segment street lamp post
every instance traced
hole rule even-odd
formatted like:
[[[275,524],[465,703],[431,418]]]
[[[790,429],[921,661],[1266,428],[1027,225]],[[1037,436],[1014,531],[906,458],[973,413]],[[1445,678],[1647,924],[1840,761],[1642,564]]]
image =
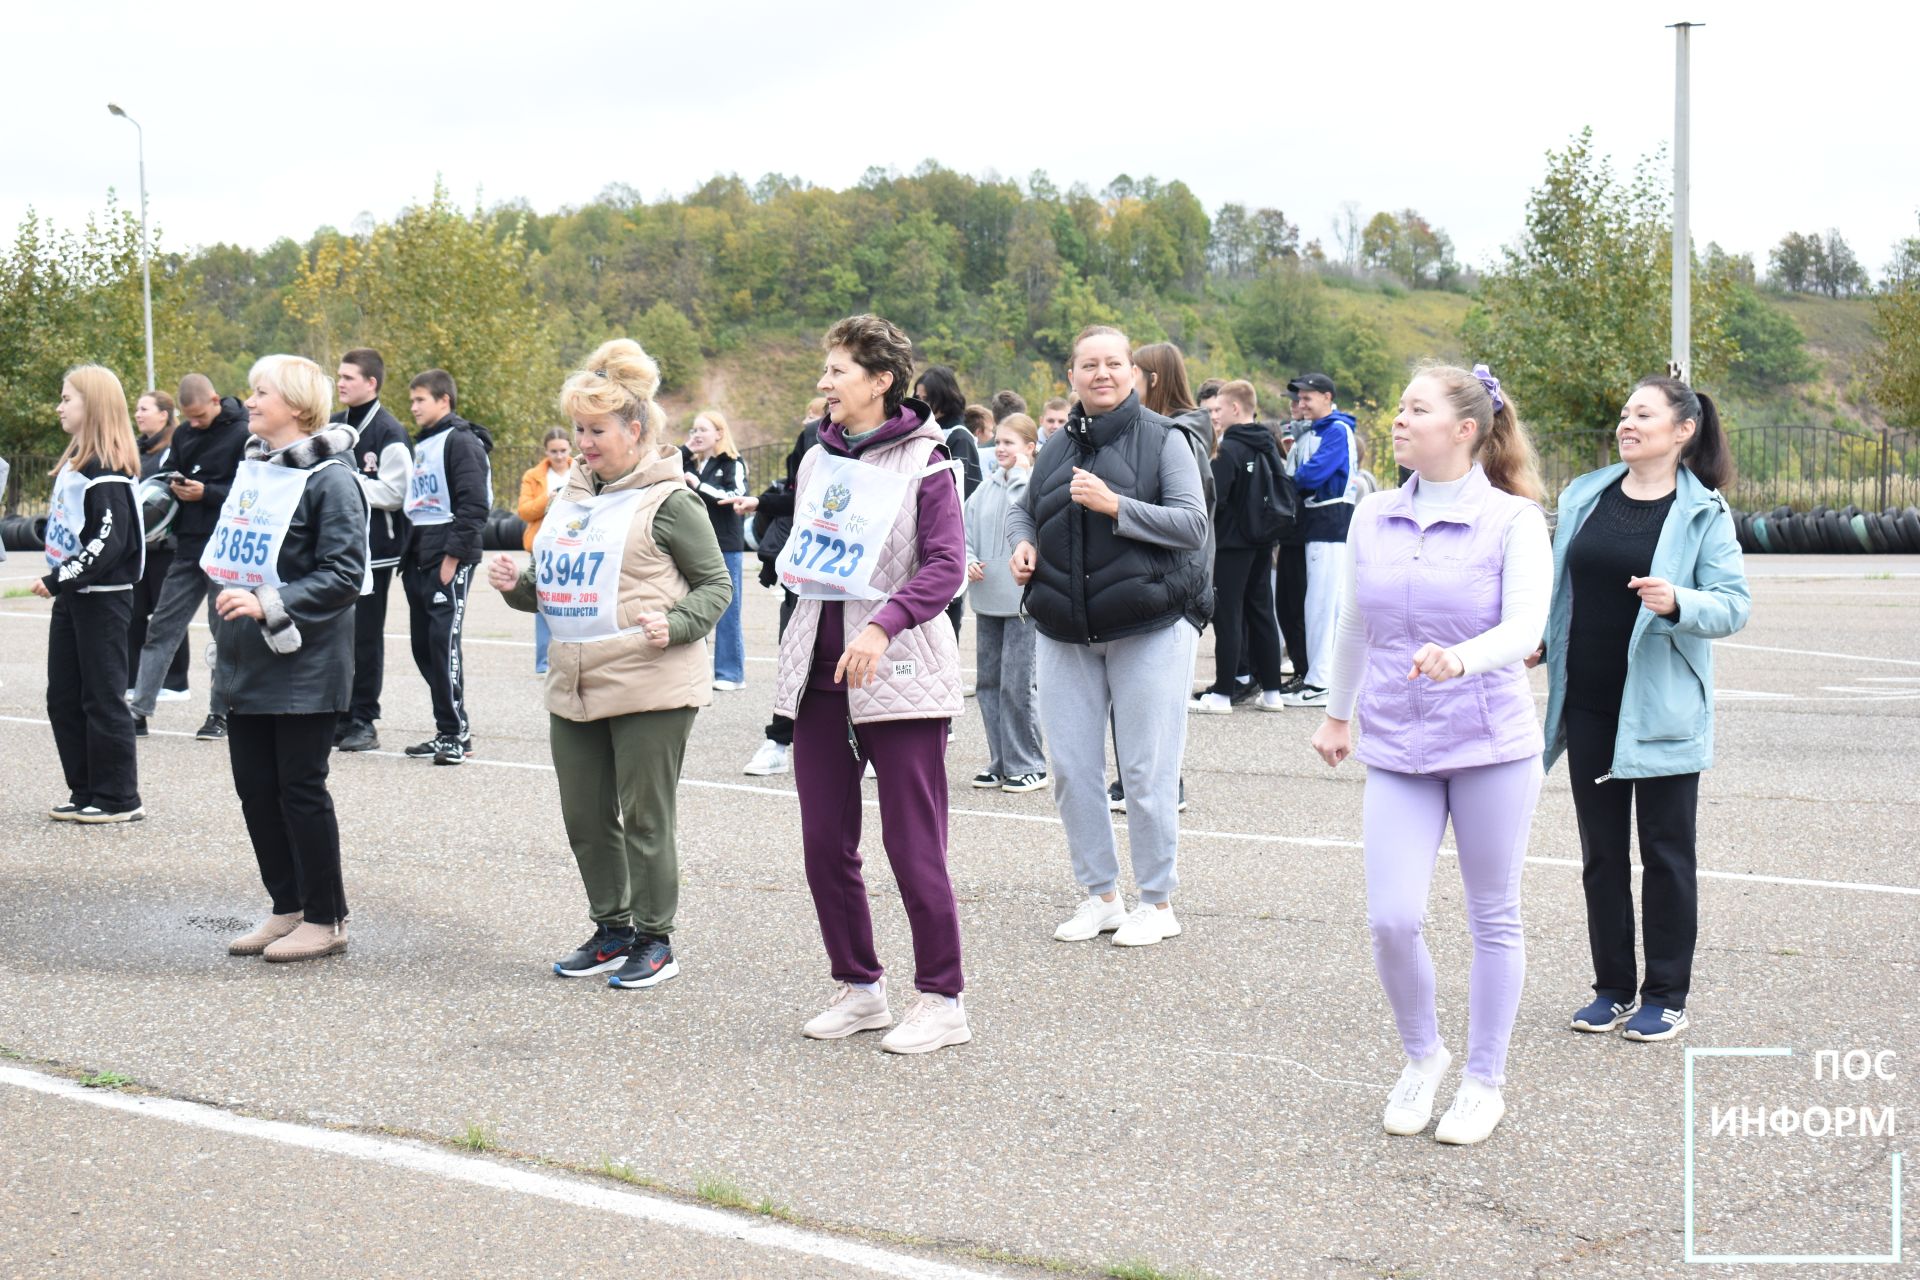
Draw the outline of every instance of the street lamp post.
[[[1683,22],[1671,25],[1676,32],[1676,64],[1673,213],[1671,283],[1671,347],[1669,375],[1687,381],[1690,374],[1690,55],[1689,38],[1691,29],[1706,24]]]
[[[125,119],[136,127],[139,159],[139,187],[141,230],[140,252],[143,281],[143,307],[146,373],[146,389],[150,391],[156,387],[151,299],[151,282],[148,244],[147,197],[144,176],[144,132],[137,121],[116,104],[108,103],[108,109],[112,115]]]

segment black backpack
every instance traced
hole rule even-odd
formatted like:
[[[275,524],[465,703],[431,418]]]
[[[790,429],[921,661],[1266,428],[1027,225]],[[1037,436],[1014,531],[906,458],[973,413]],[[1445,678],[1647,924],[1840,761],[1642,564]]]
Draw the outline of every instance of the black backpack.
[[[1283,541],[1294,530],[1299,506],[1298,490],[1292,477],[1283,472],[1281,460],[1264,452],[1256,454],[1241,467],[1241,482],[1237,486],[1241,529],[1251,543],[1262,545]]]

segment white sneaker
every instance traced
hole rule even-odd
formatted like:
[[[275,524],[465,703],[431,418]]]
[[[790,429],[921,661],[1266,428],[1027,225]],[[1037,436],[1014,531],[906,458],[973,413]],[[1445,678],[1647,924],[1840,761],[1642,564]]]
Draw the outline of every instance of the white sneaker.
[[[743,773],[748,776],[764,777],[790,773],[790,747],[766,738],[745,767]]]
[[[1276,690],[1268,690],[1262,692],[1258,697],[1255,704],[1259,710],[1270,712],[1280,712],[1287,709],[1281,693]]]
[[[920,993],[899,1025],[882,1038],[881,1049],[898,1054],[918,1054],[969,1042],[972,1037],[962,997],[949,1004],[943,996],[930,993]]]
[[[1057,927],[1054,934],[1056,940],[1068,942],[1088,941],[1096,938],[1102,933],[1117,930],[1127,918],[1124,902],[1117,893],[1112,900],[1104,900],[1097,895],[1089,895],[1076,909],[1072,916]]]
[[[711,686],[714,691],[736,691],[743,690],[746,686],[745,681],[739,681],[715,679]]]
[[[840,984],[825,1010],[807,1022],[801,1030],[807,1038],[827,1040],[843,1038],[859,1032],[887,1027],[893,1022],[885,991],[885,981],[883,977],[874,990],[870,991],[844,983]]]
[[[1310,685],[1303,685],[1299,690],[1281,695],[1281,701],[1285,706],[1294,707],[1323,706],[1328,705],[1330,694],[1326,688]]]
[[[1383,1117],[1383,1127],[1389,1135],[1408,1136],[1422,1132],[1430,1121],[1437,1088],[1451,1061],[1451,1054],[1443,1047],[1423,1066],[1409,1059],[1391,1093]]]
[[[1181,928],[1170,905],[1163,907],[1143,902],[1137,905],[1114,934],[1113,946],[1138,946],[1151,945],[1180,934]]]
[[[1197,696],[1188,703],[1188,710],[1193,713],[1206,714],[1230,714],[1234,707],[1229,698],[1216,692],[1208,691]]]
[[[1436,1128],[1435,1137],[1438,1142],[1451,1145],[1471,1145],[1479,1143],[1489,1137],[1504,1115],[1505,1105],[1499,1089],[1471,1077],[1463,1077],[1455,1098]]]

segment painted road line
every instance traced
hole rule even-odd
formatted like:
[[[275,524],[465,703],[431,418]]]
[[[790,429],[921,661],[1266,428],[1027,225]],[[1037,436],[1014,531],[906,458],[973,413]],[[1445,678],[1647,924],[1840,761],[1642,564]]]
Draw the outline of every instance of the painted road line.
[[[1920,897],[1920,886],[1909,886],[1697,869],[1700,879],[1888,895]],[[1182,827],[1181,838],[1333,849],[1363,849],[1363,841],[1342,838],[1225,831]],[[778,798],[788,802],[797,802],[797,792],[785,788],[682,777],[680,785],[684,787]],[[1061,826],[1058,816],[1013,813],[954,807],[949,810],[950,817],[1002,822]],[[468,756],[465,764],[552,774],[553,765]],[[1523,861],[1535,865],[1581,869],[1580,860],[1529,854]],[[49,726],[45,719],[0,715],[0,723]],[[355,754],[410,762],[414,759],[392,751],[374,751]],[[149,730],[153,735],[192,738],[188,731]],[[878,809],[877,798],[863,798],[863,807]],[[1457,851],[1445,846],[1441,851],[1452,856]]]
[[[18,1068],[0,1066],[0,1084],[102,1109],[325,1154],[621,1216],[679,1232],[741,1242],[752,1247],[834,1262],[902,1280],[994,1280],[992,1274],[776,1223],[470,1157],[421,1144],[245,1116],[197,1103],[87,1088],[74,1081]]]
[[[1761,645],[1723,640],[1715,640],[1714,645],[1722,648],[1824,658],[1848,661],[1879,663],[1913,667],[1920,667],[1920,660],[1914,660],[1810,650]]]

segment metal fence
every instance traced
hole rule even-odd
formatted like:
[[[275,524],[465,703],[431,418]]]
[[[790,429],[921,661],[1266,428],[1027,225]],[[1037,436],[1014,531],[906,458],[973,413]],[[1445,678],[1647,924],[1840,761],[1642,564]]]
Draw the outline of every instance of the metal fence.
[[[1784,506],[1801,513],[1821,506],[1838,509],[1850,506],[1874,511],[1920,505],[1920,432],[1798,425],[1733,427],[1728,432],[1737,475],[1725,494],[1731,506],[1740,511],[1771,511]],[[1550,502],[1574,477],[1596,468],[1602,461],[1597,433],[1548,432],[1535,435]],[[1606,461],[1618,460],[1609,444]]]

